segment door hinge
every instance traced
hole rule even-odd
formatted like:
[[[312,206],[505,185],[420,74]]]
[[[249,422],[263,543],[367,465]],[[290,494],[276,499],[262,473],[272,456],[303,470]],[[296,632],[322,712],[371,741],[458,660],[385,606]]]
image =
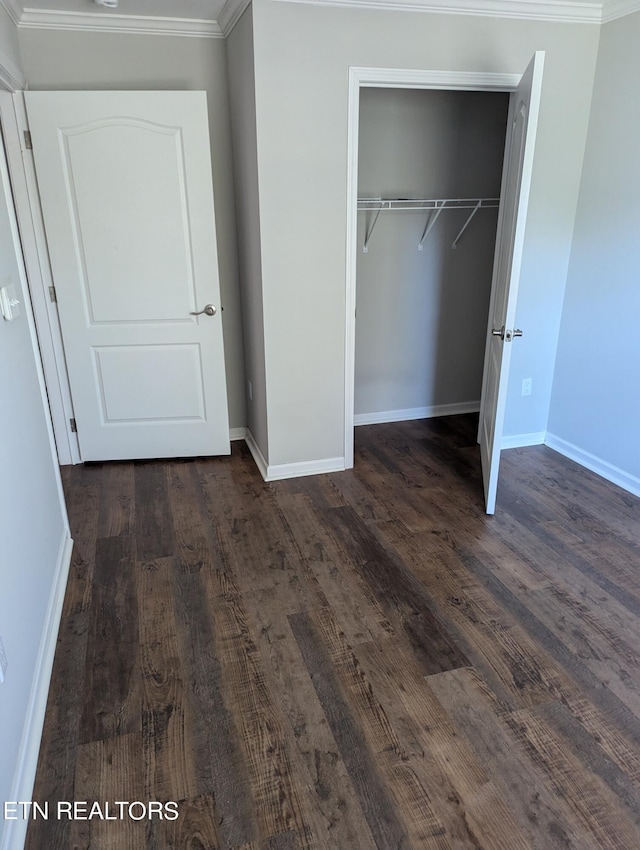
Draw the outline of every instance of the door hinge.
[[[75,418],[70,418],[70,424],[71,432],[73,433],[77,433],[77,426]]]
[[[32,150],[32,139],[31,132],[28,130],[24,130],[24,137],[25,149],[30,150]]]
[[[57,301],[57,295],[56,290],[54,285],[48,287],[49,291],[50,301],[54,303],[58,302]]]

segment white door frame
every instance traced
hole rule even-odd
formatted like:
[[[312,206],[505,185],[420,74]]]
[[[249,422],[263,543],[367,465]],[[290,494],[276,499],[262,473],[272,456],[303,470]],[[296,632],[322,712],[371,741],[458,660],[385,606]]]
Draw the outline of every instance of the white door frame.
[[[57,306],[50,298],[50,288],[53,284],[32,154],[25,146],[24,131],[28,127],[22,91],[0,91],[0,106],[7,161],[12,182],[16,212],[21,238],[34,319],[36,328],[58,460],[61,465],[79,463],[81,459],[76,434],[71,431],[71,420],[74,415],[58,316]]]
[[[357,262],[357,220],[359,121],[359,96],[361,87],[446,90],[514,92],[521,78],[521,74],[419,70],[388,68],[356,67],[350,66],[349,71],[347,180],[346,288],[345,331],[345,408],[344,450],[345,470],[354,466],[355,344],[356,276]]]

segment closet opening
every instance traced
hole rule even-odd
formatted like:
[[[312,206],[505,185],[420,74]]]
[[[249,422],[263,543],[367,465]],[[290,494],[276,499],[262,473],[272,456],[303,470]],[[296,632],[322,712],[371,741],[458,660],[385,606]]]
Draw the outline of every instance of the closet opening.
[[[444,414],[479,406],[478,430],[486,513],[494,514],[512,345],[524,332],[516,326],[516,310],[542,88],[544,51],[536,51],[522,74],[359,68],[349,68],[345,344],[345,468],[353,467],[355,413],[362,424]],[[407,224],[414,243],[413,256],[398,252],[402,220],[422,214],[422,228]],[[374,239],[380,244],[380,224],[387,217],[382,238],[396,258],[392,264],[379,251],[376,263],[367,263]],[[369,285],[376,298],[363,293],[363,269],[368,270]],[[409,367],[403,357],[417,349],[419,357]],[[419,142],[409,142],[411,125],[417,125]],[[497,198],[497,221],[486,218],[495,212]],[[451,216],[467,216],[455,223]],[[370,145],[370,137],[383,143]]]
[[[354,408],[354,425],[403,421],[479,411],[488,314],[491,291],[509,99],[505,92],[385,88],[368,88],[360,90],[359,117]]]

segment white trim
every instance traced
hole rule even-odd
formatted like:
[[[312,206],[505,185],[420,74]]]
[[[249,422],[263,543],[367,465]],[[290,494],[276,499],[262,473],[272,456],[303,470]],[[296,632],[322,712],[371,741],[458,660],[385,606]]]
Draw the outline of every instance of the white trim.
[[[344,458],[330,458],[318,460],[274,465],[268,464],[249,428],[246,431],[245,441],[252,455],[264,482],[269,482],[286,479],[333,472],[342,471],[346,468]]]
[[[265,481],[269,482],[286,479],[341,471],[345,471],[345,459],[342,457],[337,457],[311,461],[307,461],[292,463],[288,463],[268,466]]]
[[[501,449],[506,449],[526,447],[545,444],[546,431],[540,431],[511,435],[502,437],[501,445]]]
[[[40,352],[28,281],[24,255],[24,250],[18,224],[15,205],[16,189],[11,183],[11,174],[6,136],[10,135],[6,128],[14,129],[13,120],[15,113],[13,107],[15,96],[8,92],[0,91],[0,118],[5,136],[4,156],[0,155],[0,172],[2,172],[4,183],[6,167],[6,183],[10,188],[7,198],[7,204],[21,283],[24,295],[23,305],[28,326],[34,357],[49,442],[51,462],[56,481],[58,495],[64,527],[69,530],[65,499],[60,472],[56,458],[56,447],[47,390]]]
[[[2,51],[0,51],[0,88],[13,92],[26,88],[26,79],[18,66]],[[4,0],[0,0],[0,5],[5,10],[13,25],[17,27],[17,23],[13,9]]]
[[[0,51],[0,87],[7,91],[12,92],[20,91],[26,87],[26,80],[16,65],[4,54]]]
[[[640,0],[605,0],[602,9],[602,24],[607,23],[633,13],[640,11]]]
[[[38,758],[59,627],[72,553],[73,542],[65,528],[60,547],[45,620],[41,637],[21,740],[17,764],[9,799],[18,801],[31,800],[36,773]],[[29,819],[6,820],[0,850],[16,850],[23,847]]]
[[[600,23],[602,14],[602,4],[569,0],[558,2],[554,0],[446,0],[442,2],[438,0],[278,0],[282,2],[291,2],[304,4],[348,8],[380,9],[392,11],[402,11],[423,12],[503,18],[513,18],[526,20],[559,21],[577,23]]]
[[[545,440],[545,445],[629,492],[640,497],[640,477],[636,477],[616,466],[548,431]]]
[[[355,77],[358,87],[432,89],[486,91],[510,91],[516,88],[521,78],[520,74],[507,73],[473,72],[363,67],[349,66],[350,77]]]
[[[0,0],[0,4],[10,18],[14,25],[18,26],[22,12],[22,7],[18,0]]]
[[[230,428],[230,441],[246,440],[247,428],[245,427],[236,427],[234,428]]]
[[[75,31],[84,31],[117,32],[126,34],[165,35],[207,38],[224,38],[223,34],[217,22],[213,20],[116,14],[95,12],[80,13],[58,10],[49,10],[26,8],[22,14],[19,23],[19,28],[30,28]]]
[[[247,428],[246,431],[245,441],[264,480],[266,481],[268,477],[268,464],[249,428]]]
[[[221,31],[226,38],[229,35],[251,2],[251,0],[227,0],[218,17],[217,22]]]
[[[518,74],[503,73],[443,71],[349,66],[348,83],[348,115],[346,209],[345,329],[344,336],[345,352],[344,405],[344,469],[352,468],[354,463],[353,431],[354,423],[355,375],[355,319],[356,297],[358,164],[359,106],[359,87],[372,87],[470,90],[493,91],[513,91],[522,77]]]
[[[0,101],[0,110],[5,133],[6,154],[11,176],[22,247],[38,340],[58,460],[61,465],[80,463],[78,436],[70,431],[70,419],[74,416],[63,345],[56,304],[49,299],[49,286],[53,283],[32,153],[22,150],[23,132],[28,126],[22,93]]]
[[[374,424],[379,424],[455,415],[478,412],[480,408],[480,401],[472,401],[461,403],[438,405],[407,409],[400,409],[362,414],[354,414],[354,426]]]

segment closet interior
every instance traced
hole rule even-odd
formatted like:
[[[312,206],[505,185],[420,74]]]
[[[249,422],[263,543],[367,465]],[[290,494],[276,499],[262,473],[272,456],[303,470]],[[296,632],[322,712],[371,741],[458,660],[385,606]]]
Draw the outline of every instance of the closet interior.
[[[479,409],[509,99],[508,93],[380,88],[362,88],[360,94],[358,188],[358,238],[355,385],[355,425],[469,412]]]

